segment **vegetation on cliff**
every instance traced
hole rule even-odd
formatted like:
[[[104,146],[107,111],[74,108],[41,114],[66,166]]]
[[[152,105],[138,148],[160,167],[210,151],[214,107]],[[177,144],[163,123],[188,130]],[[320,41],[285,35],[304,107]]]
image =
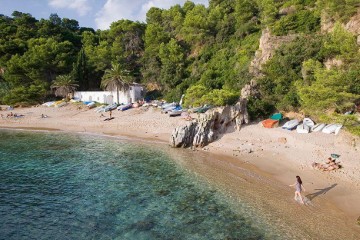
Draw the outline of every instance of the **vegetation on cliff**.
[[[210,0],[208,7],[187,1],[183,6],[176,5],[167,10],[152,8],[147,13],[146,24],[127,20],[120,20],[113,23],[108,30],[96,30],[80,27],[77,20],[62,18],[53,13],[48,19],[37,20],[29,14],[15,11],[11,17],[0,15],[0,103],[9,104],[31,104],[43,101],[53,95],[50,87],[58,76],[69,75],[79,84],[79,90],[101,90],[101,80],[106,70],[111,69],[112,63],[118,64],[136,81],[153,87],[148,91],[148,97],[162,97],[170,101],[179,100],[181,95],[185,93],[185,106],[191,106],[205,104],[222,105],[234,103],[240,94],[240,89],[252,79],[256,78],[261,94],[249,100],[249,114],[254,118],[265,116],[276,110],[281,111],[302,111],[317,119],[336,119],[346,123],[357,132],[353,116],[344,116],[343,113],[352,111],[360,97],[360,69],[359,46],[357,42],[357,33],[346,28],[346,24],[358,13],[359,0]],[[264,29],[268,29],[273,36],[294,36],[292,40],[281,45],[271,54],[271,58],[261,67],[261,74],[255,75],[249,69],[259,47],[260,39]]]

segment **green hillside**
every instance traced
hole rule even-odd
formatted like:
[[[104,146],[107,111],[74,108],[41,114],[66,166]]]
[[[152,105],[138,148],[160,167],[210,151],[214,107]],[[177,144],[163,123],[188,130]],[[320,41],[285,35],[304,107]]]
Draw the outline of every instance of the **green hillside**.
[[[147,14],[146,24],[127,20],[122,20],[112,23],[110,29],[104,31],[81,27],[76,20],[63,18],[53,13],[48,19],[36,19],[27,13],[15,12],[10,16],[0,15],[0,104],[36,104],[52,97],[51,84],[58,76],[69,75],[79,84],[78,90],[100,90],[102,75],[114,64],[120,64],[133,80],[148,85],[148,98],[164,98],[170,101],[179,100],[181,95],[185,94],[185,106],[195,106],[204,104],[221,105],[234,103],[240,95],[241,88],[255,78],[261,94],[249,100],[249,110],[253,119],[267,116],[275,111],[293,111],[302,112],[318,120],[344,122],[350,131],[360,134],[360,129],[355,115],[344,115],[345,112],[353,111],[360,102],[360,69],[359,46],[357,42],[357,32],[348,27],[347,23],[355,17],[360,6],[360,0],[210,0],[207,8],[188,1],[182,6],[176,5],[167,10],[152,8]],[[290,36],[291,40],[279,45],[271,54],[271,58],[263,64],[257,73],[251,70],[253,60],[262,52],[258,52],[261,35],[267,28],[273,39],[281,39],[285,36]]]

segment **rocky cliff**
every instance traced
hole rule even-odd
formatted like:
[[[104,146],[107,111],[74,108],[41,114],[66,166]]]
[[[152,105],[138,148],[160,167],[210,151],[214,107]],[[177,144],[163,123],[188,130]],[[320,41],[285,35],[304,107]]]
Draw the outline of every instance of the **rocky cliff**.
[[[357,37],[357,44],[360,45],[360,7],[358,11],[354,16],[353,15],[347,23],[343,24],[343,27]],[[324,33],[332,32],[334,28],[336,21],[324,11],[321,16],[321,31]]]
[[[262,76],[261,72],[262,68],[262,65],[268,61],[273,55],[275,52],[275,50],[283,44],[286,43],[293,41],[295,39],[296,35],[281,36],[275,36],[271,35],[271,33],[269,29],[268,29],[263,30],[260,40],[259,47],[259,49],[255,52],[255,56],[250,65],[249,72],[257,78]]]
[[[248,123],[249,119],[247,108],[247,101],[250,96],[257,94],[256,83],[255,81],[250,81],[252,82],[244,87],[241,92],[241,96],[235,105],[216,108],[210,110],[204,114],[200,115],[199,119],[187,123],[186,125],[175,128],[172,133],[170,139],[170,145],[173,147],[201,147],[205,146],[218,138],[219,135],[224,133],[228,127],[234,123],[237,130],[240,130],[242,123]]]

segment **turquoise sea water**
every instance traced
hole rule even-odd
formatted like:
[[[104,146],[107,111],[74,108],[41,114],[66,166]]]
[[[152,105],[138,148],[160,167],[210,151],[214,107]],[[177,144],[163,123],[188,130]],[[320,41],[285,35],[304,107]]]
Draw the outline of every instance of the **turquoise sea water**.
[[[224,197],[215,189],[201,181],[177,164],[166,152],[147,144],[137,144],[128,141],[96,136],[59,133],[28,132],[0,130],[0,239],[268,239],[267,229],[258,226],[256,222],[234,210]]]

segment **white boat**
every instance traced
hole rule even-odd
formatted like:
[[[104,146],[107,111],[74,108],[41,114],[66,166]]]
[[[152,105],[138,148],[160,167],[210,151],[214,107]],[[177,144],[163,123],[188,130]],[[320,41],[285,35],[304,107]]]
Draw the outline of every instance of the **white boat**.
[[[299,121],[296,119],[292,119],[294,120],[291,120],[285,123],[282,127],[284,129],[290,130],[294,129],[298,124],[299,126]]]
[[[98,113],[106,111],[105,110],[106,105],[102,105],[98,107],[94,110],[94,111]]]
[[[176,106],[170,106],[166,108],[164,108],[161,112],[163,113],[167,113],[172,111],[176,109]]]
[[[311,131],[314,132],[318,132],[322,130],[322,129],[327,125],[323,123],[319,123],[315,125],[312,127],[311,126]]]
[[[313,121],[309,118],[304,118],[303,120],[303,124],[309,126],[307,127],[311,128],[315,125],[314,121]]]
[[[170,117],[180,116],[182,114],[183,110],[182,109],[178,110],[175,109],[169,112],[169,114]]]
[[[86,105],[89,109],[90,109],[95,107],[96,105],[96,103],[95,102],[91,102]]]
[[[105,112],[113,110],[117,108],[117,104],[115,103],[107,106],[106,106],[104,110]]]
[[[131,104],[119,105],[121,106],[117,107],[117,110],[122,111],[128,110],[128,109],[132,108],[132,104],[130,103]]]
[[[307,124],[303,122],[303,123],[298,125],[296,129],[297,133],[308,133],[310,132],[310,128]]]
[[[342,129],[342,125],[338,125],[338,126],[335,131],[334,134],[337,135],[338,135],[338,132],[339,134],[341,127]]]
[[[324,133],[331,134],[331,133],[335,133],[335,135],[337,135],[342,127],[342,125],[340,124],[330,124],[326,126],[322,129],[323,134]]]
[[[165,103],[161,105],[161,108],[164,109],[171,108],[172,107],[176,107],[177,103],[173,102],[171,103]]]

